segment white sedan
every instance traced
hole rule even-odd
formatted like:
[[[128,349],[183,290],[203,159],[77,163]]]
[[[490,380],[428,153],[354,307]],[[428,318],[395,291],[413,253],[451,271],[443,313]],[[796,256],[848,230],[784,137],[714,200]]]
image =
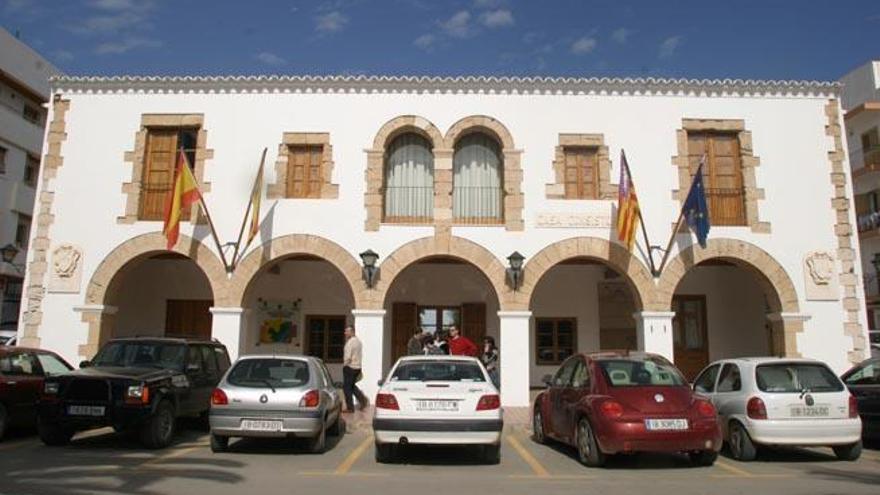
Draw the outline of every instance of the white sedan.
[[[501,437],[503,424],[499,393],[492,383],[483,365],[473,357],[439,355],[435,356],[414,356],[400,358],[391,370],[386,380],[380,381],[380,388],[376,396],[373,422],[376,460],[380,462],[390,462],[395,458],[397,446],[410,444],[463,445],[482,446],[485,461],[494,464],[499,462]]]
[[[723,435],[734,458],[741,461],[752,461],[756,456],[758,447],[762,445],[815,446],[830,446],[840,460],[857,460],[861,453],[861,425],[856,400],[836,375],[823,363],[815,360],[765,357],[721,360],[711,364],[700,373],[694,382],[694,390],[710,399],[718,411]]]

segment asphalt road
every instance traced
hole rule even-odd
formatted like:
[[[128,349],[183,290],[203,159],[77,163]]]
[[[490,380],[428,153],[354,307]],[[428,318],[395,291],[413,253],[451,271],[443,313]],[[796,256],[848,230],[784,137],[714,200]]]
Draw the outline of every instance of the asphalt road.
[[[880,486],[880,450],[866,450],[861,460],[852,463],[836,461],[829,449],[789,449],[764,452],[756,463],[740,463],[722,456],[713,468],[694,468],[683,456],[641,455],[615,458],[603,469],[590,469],[578,464],[574,450],[565,447],[536,445],[523,430],[505,431],[500,465],[482,465],[476,452],[460,448],[410,448],[398,464],[380,465],[374,461],[372,439],[367,431],[352,432],[330,441],[327,453],[312,456],[297,442],[244,440],[233,442],[229,453],[212,454],[205,432],[184,429],[175,445],[162,451],[148,451],[124,437],[105,429],[78,435],[69,447],[45,448],[33,435],[16,435],[0,443],[0,495],[27,494],[126,494],[130,495],[199,494],[357,494],[408,495],[490,493],[521,494],[549,493],[606,494],[622,493],[729,494],[877,494]]]

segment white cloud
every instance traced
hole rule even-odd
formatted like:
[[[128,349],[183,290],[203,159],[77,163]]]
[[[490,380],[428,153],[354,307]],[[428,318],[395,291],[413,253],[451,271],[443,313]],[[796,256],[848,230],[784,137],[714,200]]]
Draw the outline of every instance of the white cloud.
[[[674,55],[676,51],[680,46],[683,39],[681,35],[677,35],[666,38],[660,45],[659,50],[659,58],[668,58]]]
[[[413,44],[419,48],[426,50],[430,49],[434,44],[437,40],[436,35],[428,33],[420,36],[414,40]]]
[[[269,52],[262,52],[254,56],[257,60],[267,65],[272,66],[282,66],[287,64],[289,62],[287,60],[273,53]]]
[[[570,48],[571,53],[578,55],[582,55],[590,53],[596,48],[597,44],[597,40],[592,37],[587,37],[585,36],[573,42]]]
[[[65,50],[56,50],[52,55],[53,59],[58,62],[67,62],[71,61],[75,58],[72,52]]]
[[[144,38],[131,37],[120,40],[105,42],[96,46],[95,53],[100,55],[115,54],[123,54],[131,50],[139,48],[157,48],[163,46],[163,42],[158,40]]]
[[[625,44],[630,36],[635,32],[633,30],[621,27],[613,31],[612,36],[612,40],[620,44]]]
[[[513,26],[515,22],[512,12],[507,9],[500,9],[482,13],[481,20],[484,25],[490,28],[496,28]]]
[[[94,0],[89,3],[94,8],[106,10],[126,10],[136,8],[136,3],[132,0]]]
[[[445,21],[440,22],[440,27],[448,36],[456,38],[465,38],[471,36],[473,32],[470,22],[471,18],[471,14],[467,11],[462,10],[458,12]]]
[[[136,2],[129,0],[95,0],[88,4],[92,10],[91,14],[69,26],[69,31],[82,35],[100,35],[113,34],[125,31],[129,33],[133,30],[140,30],[151,27],[149,19],[155,6],[153,0],[144,0]]]
[[[349,21],[348,17],[338,11],[333,11],[316,17],[316,25],[315,27],[316,31],[323,33],[334,33],[343,30]]]

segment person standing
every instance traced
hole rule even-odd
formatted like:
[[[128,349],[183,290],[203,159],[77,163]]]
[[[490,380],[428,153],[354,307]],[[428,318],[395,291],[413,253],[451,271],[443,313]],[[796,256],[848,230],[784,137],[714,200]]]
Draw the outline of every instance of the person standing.
[[[450,335],[450,339],[448,340],[449,352],[450,355],[459,355],[477,357],[478,353],[478,348],[471,340],[466,337],[462,336],[460,331],[456,325],[452,325],[449,331]]]
[[[356,383],[362,376],[361,370],[362,366],[362,344],[355,334],[355,329],[351,326],[347,326],[344,330],[344,336],[346,340],[343,351],[343,390],[346,406],[345,412],[349,413],[354,411],[354,399],[353,395],[356,396],[359,410],[363,410],[368,405],[368,400],[361,390],[357,387]]]
[[[421,330],[417,330],[413,335],[407,342],[407,355],[412,356],[417,355],[421,355],[425,354],[424,345],[424,334]]]
[[[483,351],[480,357],[480,359],[484,365],[494,386],[500,389],[500,371],[499,366],[500,354],[496,345],[495,340],[492,336],[486,336],[483,340]]]

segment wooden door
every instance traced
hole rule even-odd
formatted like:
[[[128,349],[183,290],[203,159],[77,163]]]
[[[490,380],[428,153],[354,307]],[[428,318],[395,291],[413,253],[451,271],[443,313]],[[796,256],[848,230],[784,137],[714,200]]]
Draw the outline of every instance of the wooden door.
[[[212,318],[209,308],[213,306],[213,300],[184,300],[168,299],[166,303],[166,314],[165,335],[170,336],[177,336],[210,340],[211,336]]]
[[[682,372],[688,380],[693,380],[699,371],[709,364],[706,307],[706,299],[704,295],[674,295],[673,300],[673,309],[676,313],[673,319],[674,359],[675,364]]]
[[[415,303],[401,302],[397,302],[392,305],[392,334],[391,351],[392,363],[396,361],[398,358],[407,354],[407,345],[408,341],[414,334],[418,328],[417,313],[417,306]]]
[[[464,303],[461,310],[462,318],[461,326],[462,334],[474,342],[482,353],[482,341],[486,334],[486,305],[483,303]]]

